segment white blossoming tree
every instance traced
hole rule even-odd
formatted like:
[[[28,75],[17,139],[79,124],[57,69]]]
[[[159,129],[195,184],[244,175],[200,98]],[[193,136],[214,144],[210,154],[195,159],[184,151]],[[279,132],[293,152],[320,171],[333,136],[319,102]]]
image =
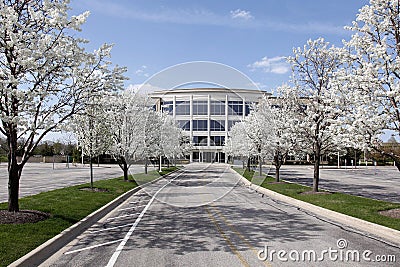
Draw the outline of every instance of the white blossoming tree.
[[[392,151],[385,151],[380,145],[382,141],[380,137],[384,130],[390,130],[398,137],[400,133],[400,6],[399,1],[387,0],[371,0],[369,5],[364,6],[359,12],[355,21],[349,29],[354,32],[350,41],[345,43],[345,48],[349,51],[347,65],[342,74],[343,84],[347,89],[347,94],[353,108],[347,122],[347,130],[355,139],[354,146],[360,148],[368,148],[379,152],[393,159],[400,171],[400,155]]]
[[[126,90],[111,99],[106,99],[108,107],[107,108],[107,121],[111,127],[110,131],[112,143],[107,152],[111,154],[117,161],[124,174],[124,180],[128,181],[128,172],[131,165],[134,161],[142,158],[144,149],[144,140],[145,128],[148,113],[152,112],[147,105],[148,99],[144,96],[129,90]]]
[[[147,173],[148,162],[150,158],[157,159],[162,155],[162,149],[161,142],[162,136],[163,118],[161,113],[152,110],[146,114],[144,132],[144,143],[143,154],[142,156],[145,161],[145,173]]]
[[[82,46],[88,41],[75,37],[75,33],[85,21],[88,16],[87,12],[78,16],[68,17],[69,1],[45,1],[33,0],[13,1],[0,1],[0,118],[1,122],[0,131],[7,139],[8,153],[8,171],[9,175],[8,190],[9,194],[8,203],[9,211],[19,211],[19,184],[22,170],[35,148],[47,133],[58,128],[62,124],[69,120],[72,116],[85,108],[85,104],[88,94],[120,87],[124,69],[111,67],[109,60],[111,46],[105,45],[93,53],[87,53]],[[23,152],[22,159],[18,162],[16,154],[18,147],[19,142]]]
[[[161,146],[163,155],[168,159],[168,162],[177,158],[185,155],[189,150],[188,144],[188,140],[185,140],[182,129],[178,125],[176,121],[174,120],[172,116],[168,115],[162,116],[163,122],[161,130]]]
[[[251,150],[252,154],[258,158],[259,170],[259,176],[263,176],[262,164],[266,156],[272,156],[273,149],[274,143],[274,135],[272,125],[272,121],[271,114],[267,112],[263,112],[258,105],[243,121],[245,128],[245,132],[247,136],[251,142]]]
[[[269,124],[272,139],[271,143],[271,150],[273,150],[273,163],[275,167],[275,174],[276,182],[280,182],[280,169],[290,152],[293,154],[298,150],[298,144],[297,135],[295,131],[295,115],[291,111],[290,107],[286,105],[285,101],[282,101],[282,97],[278,92],[288,90],[288,85],[283,85],[277,89],[277,95],[273,97],[265,97],[259,102],[257,112],[264,113],[264,117],[269,119],[265,122]]]
[[[297,133],[297,139],[301,146],[303,151],[313,155],[314,164],[313,185],[313,191],[317,192],[319,187],[319,172],[321,156],[332,151],[336,151],[341,144],[340,140],[340,136],[334,134],[336,128],[340,128],[340,124],[339,120],[345,113],[345,106],[340,84],[335,80],[335,74],[342,65],[342,49],[331,46],[321,38],[314,40],[309,40],[303,48],[298,48],[294,49],[294,56],[287,59],[291,63],[293,72],[293,82],[294,86],[282,88],[281,91],[283,99],[283,103],[290,106],[294,118],[293,126],[295,127],[294,132]]]
[[[75,115],[68,127],[75,135],[78,141],[79,146],[82,150],[83,154],[89,157],[90,171],[90,181],[91,187],[93,190],[93,158],[99,156],[109,150],[112,145],[112,141],[111,137],[112,131],[112,127],[106,109],[107,106],[105,101],[105,97],[99,98],[90,97],[87,104],[85,111]]]
[[[239,157],[242,158],[243,164],[244,167],[245,161],[248,163],[246,165],[248,170],[250,170],[250,160],[254,153],[253,143],[249,137],[246,132],[246,126],[244,122],[238,122],[232,126],[231,130],[223,148],[224,152],[228,155],[235,157]]]

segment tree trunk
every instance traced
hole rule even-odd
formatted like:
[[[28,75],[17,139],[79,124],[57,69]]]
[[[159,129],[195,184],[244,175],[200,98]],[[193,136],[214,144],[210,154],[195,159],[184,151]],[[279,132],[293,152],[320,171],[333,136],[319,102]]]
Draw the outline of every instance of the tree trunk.
[[[315,145],[314,157],[315,159],[314,166],[313,185],[313,192],[318,192],[319,190],[319,176],[320,158],[321,148],[319,143],[317,142]]]
[[[9,166],[9,172],[8,193],[8,211],[15,212],[19,212],[19,184],[21,172],[20,166],[18,165],[16,161],[16,156],[15,159],[10,161]]]
[[[280,182],[280,165],[275,165],[275,174],[276,178],[275,180],[276,182]]]
[[[259,164],[259,176],[262,176],[262,163],[261,156],[258,156]]]
[[[146,156],[145,161],[145,174],[148,174],[148,159]]]
[[[123,162],[123,169],[124,177],[124,181],[128,181],[128,165],[124,159]]]
[[[274,155],[275,174],[276,182],[279,182],[280,180],[280,174],[281,160],[279,151],[276,151]]]
[[[251,159],[251,157],[248,157],[247,160],[247,171],[250,171]]]
[[[8,211],[15,212],[19,212],[19,184],[20,178],[22,171],[22,165],[18,165],[17,158],[17,150],[18,146],[17,141],[17,135],[16,126],[11,125],[9,134],[10,134],[7,138],[9,148],[8,159],[8,172],[9,176],[8,187]]]
[[[90,182],[91,188],[93,191],[93,165],[92,156],[90,156]]]

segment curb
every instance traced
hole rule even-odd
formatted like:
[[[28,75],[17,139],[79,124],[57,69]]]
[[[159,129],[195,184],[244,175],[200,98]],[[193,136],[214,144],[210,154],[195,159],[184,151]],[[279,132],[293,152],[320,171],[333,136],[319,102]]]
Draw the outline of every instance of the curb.
[[[321,207],[299,200],[283,195],[273,191],[253,184],[241,175],[235,171],[234,172],[241,177],[241,181],[247,186],[252,189],[260,193],[267,195],[273,199],[287,203],[317,215],[322,216],[328,219],[337,223],[345,225],[363,232],[365,232],[400,246],[400,231],[394,229],[370,222]]]
[[[145,187],[181,170],[182,169],[178,169],[147,183],[138,186],[126,192],[97,210],[93,212],[78,222],[63,231],[20,258],[13,262],[7,267],[25,267],[38,266],[78,236],[99,220],[120,205],[134,194]]]

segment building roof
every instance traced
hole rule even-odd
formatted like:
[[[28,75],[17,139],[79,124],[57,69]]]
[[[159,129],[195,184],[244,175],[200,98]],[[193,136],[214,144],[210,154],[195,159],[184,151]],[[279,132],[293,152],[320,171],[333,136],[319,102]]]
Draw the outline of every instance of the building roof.
[[[203,94],[215,94],[217,93],[221,94],[221,93],[225,94],[229,93],[241,95],[241,94],[252,95],[270,95],[270,93],[266,91],[250,89],[236,88],[180,88],[178,89],[164,90],[152,92],[149,97],[161,97],[171,95],[180,95]]]

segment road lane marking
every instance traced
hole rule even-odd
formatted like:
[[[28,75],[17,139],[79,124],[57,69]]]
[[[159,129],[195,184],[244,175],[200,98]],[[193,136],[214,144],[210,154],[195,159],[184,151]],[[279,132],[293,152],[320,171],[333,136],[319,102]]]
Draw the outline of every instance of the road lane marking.
[[[113,227],[101,229],[99,230],[89,231],[90,234],[94,234],[95,233],[107,231],[115,229],[122,228],[129,226],[131,226],[134,224],[132,223],[128,224],[127,224]]]
[[[224,239],[233,253],[235,254],[242,264],[243,266],[250,267],[249,263],[247,263],[247,262],[239,252],[236,247],[233,243],[225,233],[219,225],[217,221],[213,215],[211,213],[208,208],[209,207],[205,207],[209,217],[217,229],[220,234]]]
[[[117,260],[125,245],[130,238],[139,223],[144,216],[146,212],[149,208],[152,203],[155,199],[158,193],[162,190],[174,180],[180,176],[180,175],[185,172],[180,172],[175,178],[170,180],[157,191],[153,196],[137,218],[132,226],[111,257],[106,267],[113,267],[115,264]]]
[[[120,239],[116,240],[108,242],[95,245],[79,249],[70,251],[63,253],[66,255],[74,253],[83,251],[99,247],[115,243],[119,242],[124,239]]]
[[[250,243],[245,236],[236,229],[229,221],[219,210],[219,209],[211,204],[210,206],[214,211],[225,223],[246,245],[246,246],[252,250],[254,254],[258,257],[258,252],[256,248],[250,244]],[[272,267],[272,265],[268,262],[267,261],[263,261],[264,265],[270,267]]]

